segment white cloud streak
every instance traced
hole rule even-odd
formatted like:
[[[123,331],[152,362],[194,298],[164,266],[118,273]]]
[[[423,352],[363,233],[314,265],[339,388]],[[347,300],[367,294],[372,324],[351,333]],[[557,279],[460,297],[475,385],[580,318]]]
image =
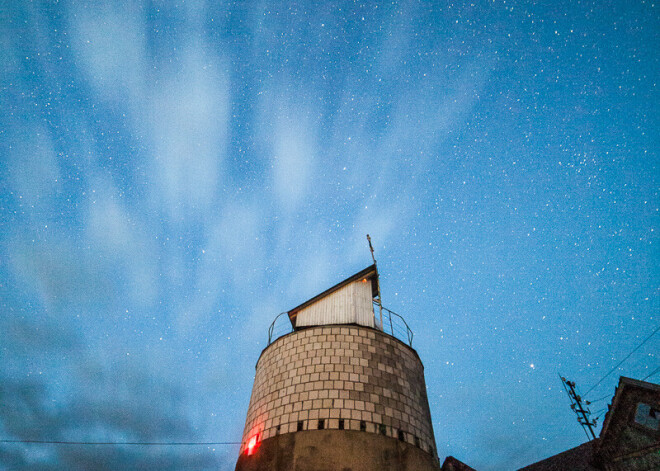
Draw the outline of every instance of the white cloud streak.
[[[172,220],[186,220],[203,218],[209,212],[216,201],[217,192],[222,184],[223,164],[226,154],[230,104],[228,79],[221,70],[221,62],[204,53],[202,47],[192,44],[184,50],[184,59],[176,72],[160,79],[149,100],[150,113],[145,117],[152,126],[150,135],[155,156],[151,170],[153,198],[166,209]]]
[[[293,212],[305,199],[315,177],[313,173],[316,157],[314,138],[315,130],[312,124],[301,115],[295,121],[292,117],[280,118],[277,124],[273,152],[274,189],[278,202],[289,212]]]
[[[148,61],[146,55],[145,12],[140,2],[133,2],[126,5],[109,2],[83,2],[70,5],[71,10],[68,16],[75,56],[78,60],[78,65],[85,72],[90,84],[98,95],[113,101],[133,103],[138,110],[147,87],[146,77]]]

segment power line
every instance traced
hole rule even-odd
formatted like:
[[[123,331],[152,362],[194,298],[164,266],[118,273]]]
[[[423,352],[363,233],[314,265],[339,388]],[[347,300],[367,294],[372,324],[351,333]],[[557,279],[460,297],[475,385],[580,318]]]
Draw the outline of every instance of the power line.
[[[611,397],[613,395],[609,394],[607,395],[606,395],[597,399],[591,400],[589,400],[588,399],[587,404],[592,404],[600,401]]]
[[[658,372],[660,371],[660,367],[658,367],[652,372],[644,378],[641,380],[644,381],[654,375]]]
[[[604,407],[593,414],[597,416],[596,419],[598,419],[599,418],[601,413],[604,411],[605,411],[610,407]]]
[[[613,368],[605,375],[593,386],[584,394],[586,396],[594,389],[608,376],[614,371],[634,353],[640,348],[660,330],[660,324],[653,332],[624,358]]]
[[[239,445],[243,442],[98,442],[76,441],[59,441],[37,440],[16,440],[0,439],[0,443],[11,443],[34,444],[50,444],[73,445],[105,445],[156,446],[200,446],[223,445]]]

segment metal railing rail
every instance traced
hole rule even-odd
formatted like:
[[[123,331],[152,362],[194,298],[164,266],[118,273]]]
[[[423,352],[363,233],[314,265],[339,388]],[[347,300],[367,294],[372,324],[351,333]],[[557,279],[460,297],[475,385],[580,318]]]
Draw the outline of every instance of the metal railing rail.
[[[383,318],[383,325],[380,326],[384,333],[388,333],[394,337],[400,339],[400,340],[407,339],[408,345],[412,347],[412,343],[414,334],[403,317],[397,313],[382,306],[383,311],[387,313]],[[389,324],[389,333],[386,328]]]
[[[268,345],[270,345],[274,339],[275,340],[281,336],[289,333],[293,331],[293,329],[289,323],[287,324],[289,329],[279,326],[275,333],[275,326],[278,319],[283,315],[289,313],[285,311],[277,315],[271,324],[268,331]],[[277,335],[273,338],[273,334]]]
[[[408,345],[412,347],[414,334],[403,317],[399,314],[389,309],[382,307],[384,313],[383,318],[383,325],[380,326],[380,330],[402,341],[407,341]],[[277,315],[271,324],[268,330],[268,345],[278,338],[292,332],[294,330],[289,322],[283,323],[277,321],[283,316],[289,313],[285,311]],[[375,320],[377,327],[379,322]]]

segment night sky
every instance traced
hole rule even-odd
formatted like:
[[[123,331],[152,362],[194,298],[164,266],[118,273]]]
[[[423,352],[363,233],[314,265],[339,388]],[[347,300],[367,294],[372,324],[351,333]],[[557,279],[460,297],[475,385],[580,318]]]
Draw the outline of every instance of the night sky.
[[[660,303],[658,113],[660,7],[651,1],[456,2],[72,2],[3,0],[0,15],[0,439],[61,441],[240,442],[257,360],[273,318],[372,263],[365,235],[372,236],[381,275],[383,305],[405,316],[415,335],[413,345],[423,360],[439,458],[452,455],[480,470],[512,470],[585,442],[557,373],[574,380],[584,393],[658,327]],[[238,445],[149,447],[0,444],[0,468],[40,470],[91,469],[234,470]],[[655,335],[589,394],[594,412],[606,407],[620,375],[642,379],[660,366],[660,335]]]

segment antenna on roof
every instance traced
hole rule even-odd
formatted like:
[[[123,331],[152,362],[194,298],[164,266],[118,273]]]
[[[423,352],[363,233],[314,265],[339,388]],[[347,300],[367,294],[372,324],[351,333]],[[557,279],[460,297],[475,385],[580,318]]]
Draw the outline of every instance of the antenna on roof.
[[[374,265],[377,263],[374,255],[374,251],[371,240],[371,239],[368,233],[366,236],[367,238],[371,254]]]
[[[371,239],[368,233],[366,236],[369,246],[374,266],[376,269],[376,282],[377,294],[373,301],[379,306],[380,326],[381,330],[383,330],[383,322],[381,294],[380,289],[379,276],[377,268],[377,263],[374,255],[374,251],[371,240]]]

